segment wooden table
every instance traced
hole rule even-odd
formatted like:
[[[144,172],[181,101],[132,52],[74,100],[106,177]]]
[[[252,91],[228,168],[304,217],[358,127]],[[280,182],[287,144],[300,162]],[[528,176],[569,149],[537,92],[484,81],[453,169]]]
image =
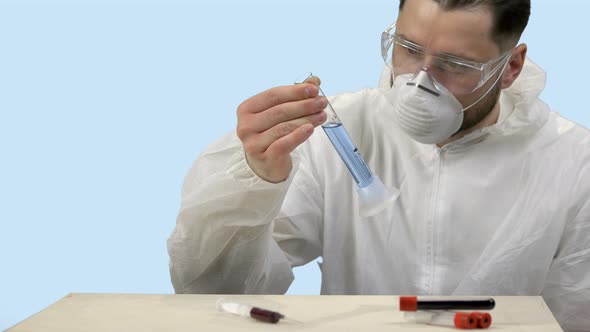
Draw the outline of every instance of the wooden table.
[[[433,326],[408,322],[398,308],[399,298],[395,296],[303,296],[257,295],[177,295],[88,294],[73,293],[6,331],[12,332],[37,331],[58,332],[157,331],[193,332],[200,331],[342,331],[453,331],[453,328]],[[552,332],[562,331],[541,297],[494,297],[497,306],[490,312],[494,320],[489,331],[519,331]],[[233,301],[258,306],[284,314],[287,318],[275,325],[221,312],[216,309],[216,302],[220,297]]]

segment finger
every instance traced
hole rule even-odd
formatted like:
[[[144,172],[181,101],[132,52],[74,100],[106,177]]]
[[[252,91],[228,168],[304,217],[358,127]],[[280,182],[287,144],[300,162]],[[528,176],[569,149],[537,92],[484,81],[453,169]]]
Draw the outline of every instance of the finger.
[[[305,83],[309,83],[314,84],[314,85],[319,86],[321,85],[321,81],[319,77],[315,76],[312,76],[306,80]]]
[[[275,106],[263,112],[256,114],[251,118],[252,126],[250,129],[254,132],[260,133],[269,129],[281,123],[311,115],[321,112],[327,107],[328,102],[326,98],[322,96],[317,96],[316,98],[299,101],[286,103]]]
[[[281,138],[289,135],[303,126],[310,124],[313,128],[324,123],[327,117],[326,112],[321,112],[312,115],[281,123],[260,134],[251,137],[243,144],[248,154],[255,156],[266,152],[273,143]]]
[[[304,124],[289,134],[282,137],[272,143],[269,147],[266,152],[268,159],[277,159],[290,153],[301,144],[307,140],[313,133],[315,127],[311,124]]]
[[[289,102],[315,97],[318,95],[319,91],[318,87],[314,84],[310,83],[305,83],[301,84],[298,84],[287,86],[276,87],[262,92],[244,101],[238,108],[238,113],[244,112],[245,113],[258,113],[266,110],[274,106]]]

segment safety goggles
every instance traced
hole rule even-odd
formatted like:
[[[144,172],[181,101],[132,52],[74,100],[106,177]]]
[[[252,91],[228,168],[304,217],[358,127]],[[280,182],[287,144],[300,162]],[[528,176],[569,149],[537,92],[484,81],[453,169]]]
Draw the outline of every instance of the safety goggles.
[[[445,86],[452,94],[463,95],[472,93],[484,85],[498,70],[502,69],[512,52],[508,51],[496,58],[486,63],[479,63],[448,54],[433,51],[414,43],[395,34],[395,22],[382,33],[381,42],[381,50],[383,59],[395,75],[416,73],[425,67],[436,81]]]

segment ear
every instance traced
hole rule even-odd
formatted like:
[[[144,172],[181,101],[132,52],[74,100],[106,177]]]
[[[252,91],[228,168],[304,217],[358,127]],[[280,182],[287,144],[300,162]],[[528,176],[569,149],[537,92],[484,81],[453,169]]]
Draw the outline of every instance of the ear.
[[[503,74],[501,86],[502,90],[503,89],[509,88],[520,74],[523,68],[525,62],[527,50],[527,44],[520,44],[513,50],[509,61]]]

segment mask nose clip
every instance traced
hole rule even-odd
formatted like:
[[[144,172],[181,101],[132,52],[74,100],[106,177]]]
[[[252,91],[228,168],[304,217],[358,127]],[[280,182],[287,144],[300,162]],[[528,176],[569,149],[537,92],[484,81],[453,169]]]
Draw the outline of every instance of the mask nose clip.
[[[406,84],[409,86],[414,86],[420,89],[437,97],[439,97],[441,93],[437,92],[438,89],[428,71],[428,68],[424,67],[416,74],[414,79],[407,82]]]

